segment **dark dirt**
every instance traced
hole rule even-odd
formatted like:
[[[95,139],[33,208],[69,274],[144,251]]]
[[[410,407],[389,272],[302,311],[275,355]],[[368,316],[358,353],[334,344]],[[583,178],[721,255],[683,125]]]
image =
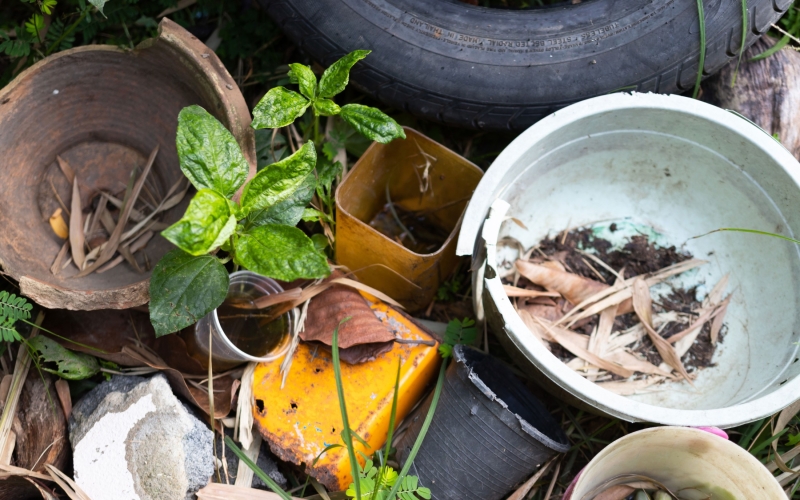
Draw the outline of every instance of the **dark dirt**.
[[[430,254],[436,252],[448,238],[450,231],[441,228],[429,221],[425,216],[418,213],[406,210],[396,204],[393,205],[398,217],[408,231],[407,233],[391,212],[391,206],[387,203],[375,216],[370,222],[369,225],[391,239],[418,254]]]
[[[641,235],[633,236],[621,250],[611,250],[612,245],[609,241],[594,236],[591,229],[581,228],[543,240],[538,244],[541,252],[535,251],[530,257],[535,261],[537,254],[544,260],[557,260],[569,271],[583,277],[611,285],[617,277],[577,250],[592,250],[593,254],[615,270],[625,269],[624,277],[656,272],[668,266],[693,258],[690,254],[678,251],[675,246],[661,247],[650,242],[647,236]],[[694,286],[690,289],[673,289],[669,295],[654,302],[654,312],[673,311],[697,316],[696,310],[702,306],[696,295],[697,290]],[[682,361],[689,371],[714,365],[711,361],[716,347],[710,343],[711,321],[705,325],[689,351],[683,356]],[[646,335],[634,351],[656,366],[663,361],[651,341]],[[635,313],[616,316],[614,331],[626,330],[639,322]],[[578,323],[571,329],[590,336],[600,317],[596,315]],[[576,357],[558,344],[551,344],[552,353],[566,362]],[[661,333],[666,338],[685,330],[686,324],[671,322]],[[722,341],[728,327],[723,326],[719,334],[718,343]],[[522,277],[518,286],[533,287]],[[568,310],[570,304],[564,304]],[[611,230],[616,230],[612,223]]]

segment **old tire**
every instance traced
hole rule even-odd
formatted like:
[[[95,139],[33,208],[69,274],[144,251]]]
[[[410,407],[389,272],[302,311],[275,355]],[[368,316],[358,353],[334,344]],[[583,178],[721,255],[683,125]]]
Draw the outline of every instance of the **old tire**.
[[[581,3],[528,10],[506,10],[477,7],[451,0],[260,0],[269,13],[294,42],[318,61],[327,65],[352,49],[373,49],[373,54],[353,69],[352,80],[361,89],[389,105],[437,122],[478,128],[520,130],[557,109],[583,99],[620,90],[668,93],[683,92],[694,87],[700,54],[699,22],[696,0],[585,0]],[[704,0],[707,46],[704,74],[712,74],[738,55],[742,36],[742,4],[736,0]],[[792,0],[747,0],[747,46],[753,43],[790,7]]]

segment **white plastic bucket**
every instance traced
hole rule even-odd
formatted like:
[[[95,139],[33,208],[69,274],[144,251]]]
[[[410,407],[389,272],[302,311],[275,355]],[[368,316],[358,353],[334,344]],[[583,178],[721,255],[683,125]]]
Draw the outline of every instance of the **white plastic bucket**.
[[[552,114],[525,131],[502,152],[481,181],[465,213],[457,251],[474,259],[474,293],[478,315],[484,316],[511,354],[530,368],[551,391],[573,403],[630,421],[648,421],[671,425],[729,427],[753,421],[775,413],[800,397],[798,342],[800,338],[800,260],[796,246],[780,239],[726,231],[695,239],[690,238],[721,227],[739,227],[766,230],[794,237],[800,233],[800,164],[778,142],[752,123],[730,112],[689,98],[651,94],[614,94],[584,101]],[[504,292],[497,271],[497,240],[510,235],[527,247],[566,228],[625,218],[653,228],[667,241],[711,262],[697,270],[692,279],[712,287],[725,273],[730,273],[728,292],[734,293],[725,318],[729,330],[712,359],[717,365],[700,370],[694,389],[685,382],[672,382],[651,393],[624,397],[602,389],[579,375],[556,358],[527,329]],[[507,220],[507,216],[521,220],[527,229]],[[485,220],[493,203],[495,215]]]
[[[786,496],[778,482],[758,460],[740,447],[722,438],[697,429],[674,427],[659,427],[639,431],[626,436],[612,443],[595,456],[583,470],[568,500],[591,500],[608,480],[624,474],[639,474],[658,481],[675,493],[680,492],[681,498],[694,499],[712,498],[723,500],[785,500]]]

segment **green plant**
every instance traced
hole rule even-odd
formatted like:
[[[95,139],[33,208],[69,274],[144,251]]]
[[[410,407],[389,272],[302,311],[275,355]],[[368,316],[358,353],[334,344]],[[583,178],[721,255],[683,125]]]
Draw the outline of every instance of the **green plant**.
[[[303,140],[314,144],[317,150],[316,185],[305,203],[316,207],[305,211],[303,219],[309,221],[318,221],[331,229],[325,233],[332,239],[334,220],[333,183],[342,170],[342,165],[334,160],[337,150],[353,144],[352,133],[335,123],[327,142],[322,134],[321,117],[332,119],[339,116],[358,133],[370,140],[386,144],[397,138],[405,138],[405,133],[397,122],[376,108],[358,104],[337,105],[332,98],[344,91],[349,81],[349,72],[354,65],[369,54],[369,50],[356,50],[346,55],[327,68],[318,80],[311,67],[296,63],[290,64],[289,78],[291,83],[298,85],[299,93],[280,86],[270,89],[253,110],[253,127],[257,129],[273,129],[291,126],[310,111],[310,119],[306,121]]]
[[[30,324],[30,321],[32,305],[23,297],[18,297],[14,294],[6,291],[0,291],[0,336],[4,342],[22,341],[22,338],[16,329],[17,320]]]
[[[359,105],[338,106],[329,98],[343,91],[348,82],[350,68],[369,52],[356,51],[339,60],[324,72],[319,82],[309,67],[298,64],[291,64],[291,79],[299,84],[302,95],[282,87],[272,88],[255,108],[253,127],[259,129],[289,126],[311,107],[314,139],[309,138],[294,154],[261,168],[252,180],[246,183],[248,164],[233,135],[215,118],[199,106],[190,106],[180,111],[176,141],[181,170],[198,191],[190,203],[183,218],[162,232],[163,236],[178,247],[164,256],[154,269],[150,285],[150,317],[158,337],[191,325],[223,302],[228,292],[228,273],[223,264],[232,261],[235,269],[240,266],[262,275],[286,281],[327,276],[330,272],[325,255],[317,244],[295,225],[302,220],[319,222],[333,227],[333,184],[341,169],[339,162],[318,161],[319,151],[324,149],[319,132],[320,116],[340,115],[368,138],[385,142],[404,135],[402,128],[379,110]],[[307,207],[315,195],[322,210]],[[258,157],[268,156],[262,147]],[[241,188],[241,197],[235,202],[235,196]],[[271,160],[278,156],[270,151]]]
[[[447,326],[444,337],[444,342],[440,345],[439,350],[443,358],[448,358],[452,356],[452,350],[455,345],[460,344],[470,344],[474,342],[477,337],[477,331],[474,320],[467,318],[460,321],[456,319],[450,321]]]

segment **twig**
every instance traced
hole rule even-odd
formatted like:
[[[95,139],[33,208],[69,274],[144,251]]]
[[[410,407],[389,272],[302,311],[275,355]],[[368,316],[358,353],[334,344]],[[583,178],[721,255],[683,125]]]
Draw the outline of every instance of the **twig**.
[[[387,182],[385,190],[387,200],[387,204],[392,215],[400,228],[406,233],[415,245],[417,241],[409,230],[402,222],[399,217],[394,207],[392,200],[391,200],[389,183]]]

